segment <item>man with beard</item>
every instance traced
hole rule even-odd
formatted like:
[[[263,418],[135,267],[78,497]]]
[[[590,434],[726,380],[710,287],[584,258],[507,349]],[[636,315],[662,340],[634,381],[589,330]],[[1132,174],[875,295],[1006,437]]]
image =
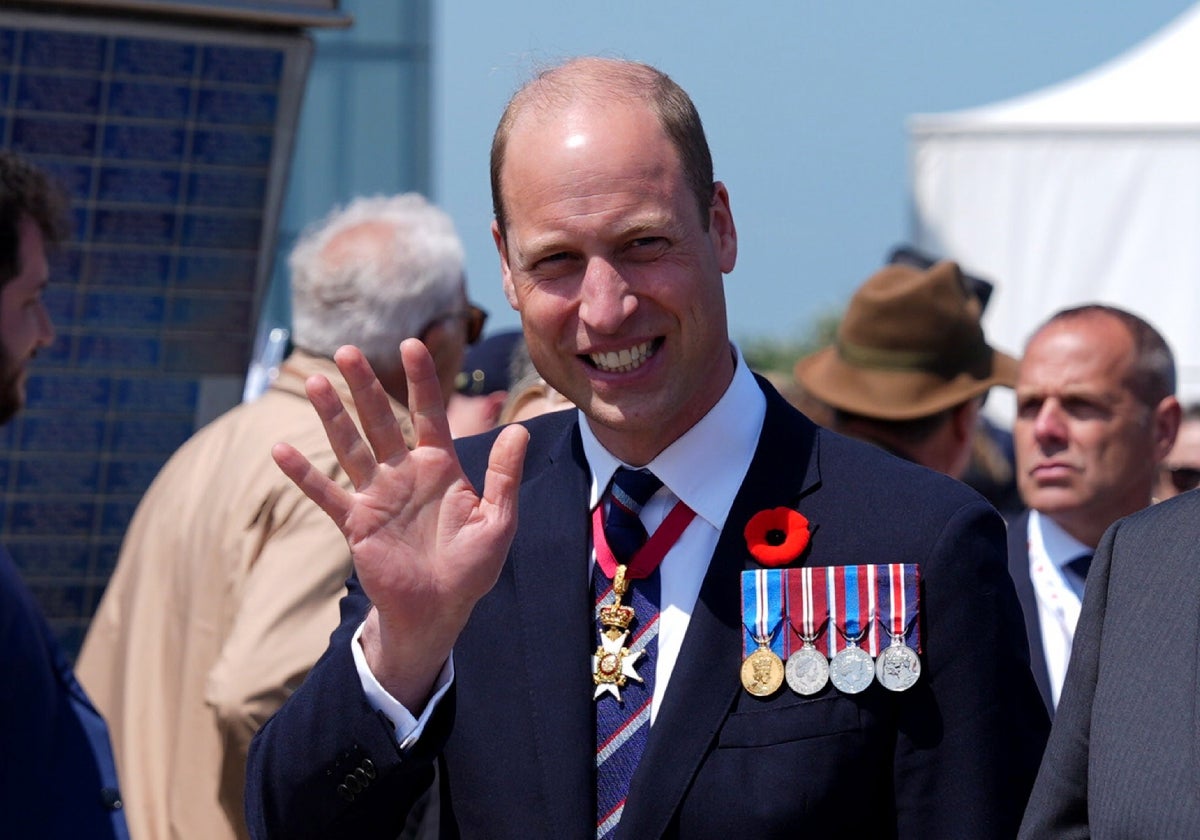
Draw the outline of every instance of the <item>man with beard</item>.
[[[5,836],[28,838],[128,838],[107,726],[76,680],[66,658],[7,551],[0,549],[0,760],[0,818]],[[55,334],[41,296],[50,278],[46,248],[66,237],[65,201],[40,172],[12,154],[0,150],[0,423],[8,420],[24,405],[27,365],[39,348],[50,346]]]

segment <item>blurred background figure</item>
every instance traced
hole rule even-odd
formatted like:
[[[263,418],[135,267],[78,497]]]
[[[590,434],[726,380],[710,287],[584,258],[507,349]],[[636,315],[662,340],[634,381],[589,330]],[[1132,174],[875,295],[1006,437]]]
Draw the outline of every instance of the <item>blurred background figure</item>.
[[[573,408],[573,404],[547,383],[543,379],[534,366],[523,338],[517,344],[513,353],[511,377],[513,384],[501,409],[499,422],[503,424],[525,420],[550,412]]]
[[[447,416],[453,437],[463,437],[491,430],[498,424],[502,407],[508,395],[511,384],[515,381],[512,377],[514,352],[524,342],[519,328],[492,333],[468,349],[462,367],[455,380],[455,388],[447,406]]]
[[[1093,304],[1060,311],[1040,326],[1027,343],[1017,376],[1014,430],[1018,485],[1028,511],[1014,519],[1009,528],[1009,567],[1024,611],[1034,676],[1051,715],[1057,705],[1067,667],[1091,556],[1105,530],[1115,521],[1150,505],[1160,463],[1171,449],[1180,421],[1173,354],[1159,332],[1139,317],[1119,308]]]
[[[419,336],[429,348],[448,400],[467,345],[479,338],[485,314],[467,301],[461,243],[448,216],[417,194],[356,199],[302,234],[290,257],[294,347],[263,397],[235,408],[196,433],[165,465],[141,501],[124,540],[115,571],[85,640],[78,663],[79,676],[111,723],[119,767],[125,778],[130,826],[137,840],[246,838],[242,806],[246,755],[252,735],[304,678],[338,623],[338,605],[352,562],[341,531],[278,470],[269,452],[280,439],[293,443],[323,472],[349,487],[305,392],[305,380],[317,374],[328,378],[352,415],[354,403],[331,357],[342,344],[357,344],[375,369],[410,444],[413,430],[405,407],[407,387],[397,348],[402,339]]]
[[[1160,466],[1154,496],[1158,500],[1163,500],[1200,486],[1200,403],[1193,403],[1184,410],[1181,423],[1173,446]]]
[[[970,458],[966,469],[960,478],[987,498],[1007,520],[1020,513],[1022,507],[1015,477],[1015,458],[1011,431],[1006,423],[1002,426],[994,422],[985,414],[981,413],[978,419],[978,428],[973,438]],[[892,249],[887,258],[888,263],[907,265],[924,270],[932,268],[938,260],[929,254],[909,245],[899,245]],[[986,310],[994,289],[993,282],[962,270],[963,280],[970,293],[979,301],[981,316]]]
[[[1013,385],[1017,361],[987,345],[980,323],[982,304],[955,263],[944,260],[926,269],[894,263],[875,273],[856,291],[839,326],[834,344],[797,361],[794,374],[804,391],[832,408],[832,429],[872,443],[898,456],[961,479],[970,461],[981,410],[989,388]]]
[[[108,729],[76,679],[52,631],[8,552],[0,547],[0,823],[4,837],[56,840],[128,840],[128,833]],[[43,173],[8,152],[0,151],[0,424],[8,421],[25,405],[27,366],[40,348],[51,346],[55,333],[42,297],[50,276],[46,248],[59,244],[67,235],[67,199],[51,185]]]

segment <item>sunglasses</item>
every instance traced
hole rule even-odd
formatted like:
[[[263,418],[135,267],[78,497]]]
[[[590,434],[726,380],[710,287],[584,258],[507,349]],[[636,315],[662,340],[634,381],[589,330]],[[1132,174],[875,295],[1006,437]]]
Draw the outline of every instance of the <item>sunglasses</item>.
[[[475,345],[481,338],[488,314],[485,310],[474,304],[468,303],[464,309],[448,312],[434,318],[430,325],[452,319],[459,319],[464,323],[466,336],[466,344]]]
[[[1187,466],[1173,467],[1164,467],[1163,470],[1169,474],[1172,484],[1178,493],[1184,493],[1200,486],[1200,468]]]

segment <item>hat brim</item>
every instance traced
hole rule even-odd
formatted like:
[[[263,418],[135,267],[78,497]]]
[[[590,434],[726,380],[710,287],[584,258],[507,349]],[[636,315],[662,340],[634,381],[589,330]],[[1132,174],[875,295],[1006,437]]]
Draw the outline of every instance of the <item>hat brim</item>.
[[[930,416],[982,394],[992,387],[1014,387],[1016,379],[1017,359],[994,349],[990,374],[982,379],[964,371],[949,379],[927,371],[872,368],[849,365],[839,355],[835,346],[831,346],[799,360],[794,367],[795,378],[812,396],[836,409],[882,420],[907,420]]]

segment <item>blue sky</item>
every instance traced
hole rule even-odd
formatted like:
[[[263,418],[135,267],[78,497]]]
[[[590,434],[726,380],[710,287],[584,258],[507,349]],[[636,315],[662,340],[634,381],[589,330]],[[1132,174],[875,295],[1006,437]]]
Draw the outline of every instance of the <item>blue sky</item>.
[[[739,232],[739,264],[726,280],[733,337],[799,337],[823,313],[840,311],[855,288],[909,232],[907,117],[914,113],[945,111],[990,103],[1061,81],[1109,60],[1169,23],[1192,4],[1184,0],[985,0],[768,0],[741,2],[626,0],[581,4],[552,0],[495,3],[488,0],[452,0],[435,4],[435,196],[456,220],[466,245],[471,294],[492,312],[491,327],[517,324],[501,293],[497,259],[490,239],[487,155],[492,131],[508,97],[535,65],[578,54],[605,54],[647,61],[666,71],[690,92],[706,125],[718,177],[727,183]]]

